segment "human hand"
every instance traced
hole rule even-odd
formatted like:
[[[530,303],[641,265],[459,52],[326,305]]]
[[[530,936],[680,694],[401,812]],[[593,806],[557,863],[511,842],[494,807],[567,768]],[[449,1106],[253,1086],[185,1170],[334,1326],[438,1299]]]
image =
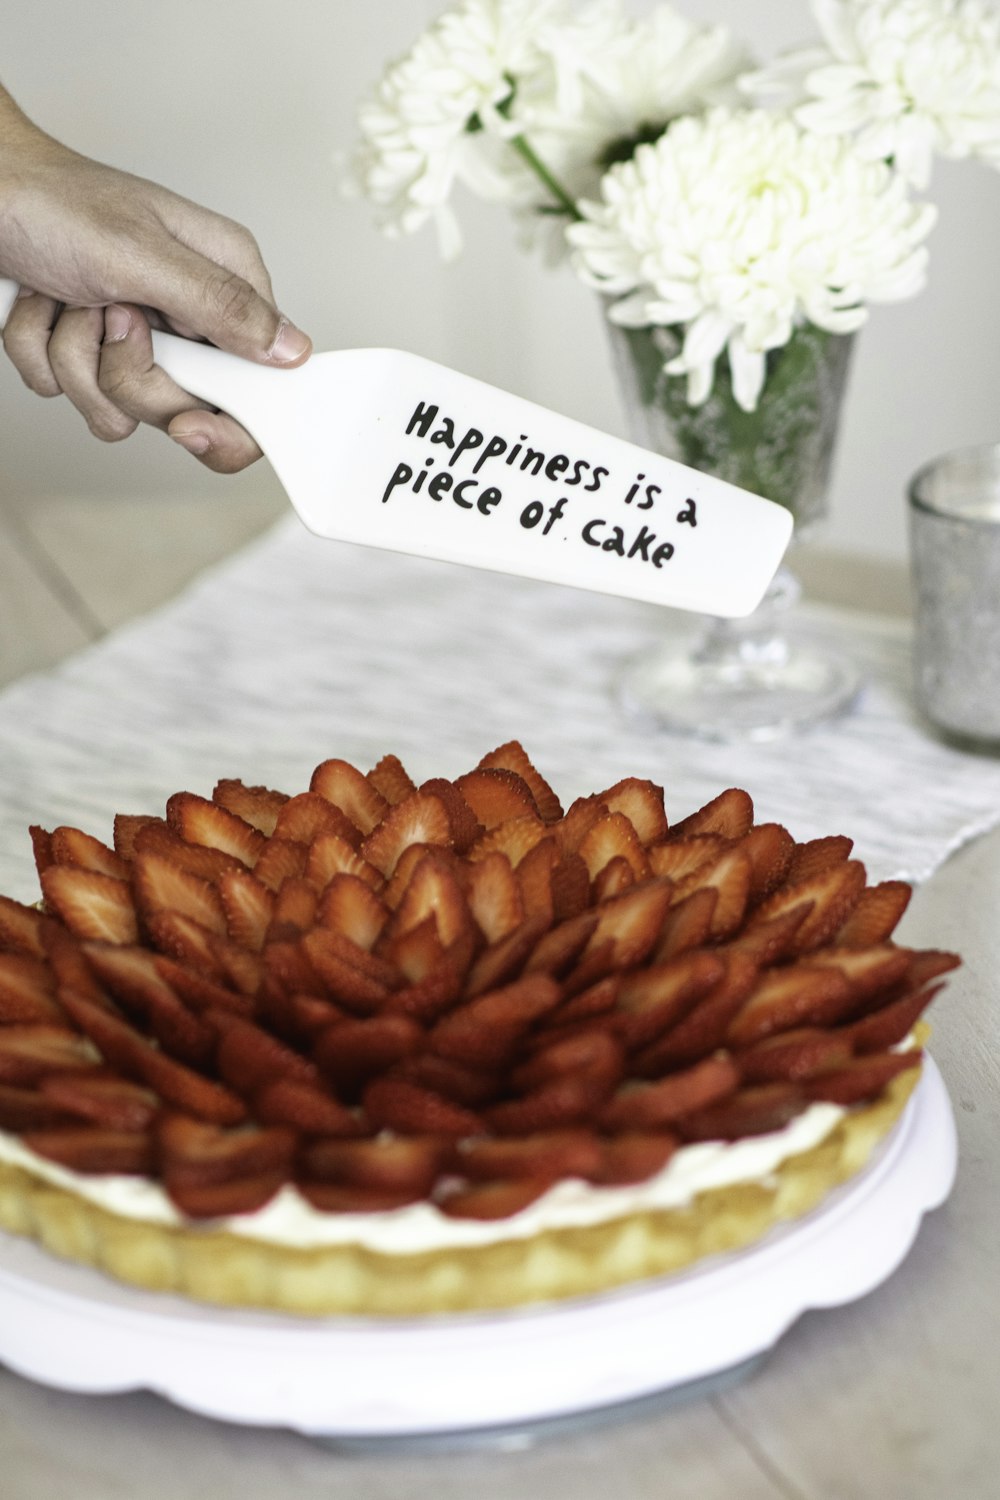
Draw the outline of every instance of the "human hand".
[[[259,457],[259,447],[238,423],[185,393],[154,364],[150,328],[162,327],[189,338],[201,338],[242,357],[279,367],[300,365],[312,351],[309,339],[277,311],[267,271],[254,239],[242,226],[145,180],[82,157],[37,130],[0,87],[0,272],[21,284],[22,292],[9,314],[3,336],[6,352],[28,386],[42,396],[67,395],[97,438],[119,441],[144,422],[162,429],[214,471],[235,473]]]

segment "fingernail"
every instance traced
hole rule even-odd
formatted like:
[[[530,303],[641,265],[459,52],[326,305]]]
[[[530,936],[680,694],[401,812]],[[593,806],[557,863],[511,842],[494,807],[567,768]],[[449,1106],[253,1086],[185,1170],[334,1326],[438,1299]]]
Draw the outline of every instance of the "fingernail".
[[[286,319],[282,317],[274,340],[265,357],[270,362],[278,364],[290,363],[299,359],[311,349],[311,341],[307,335]]]
[[[203,456],[211,446],[211,441],[204,433],[193,431],[189,433],[170,433],[173,440],[194,456]]]
[[[116,304],[112,304],[105,309],[104,324],[104,343],[120,342],[126,338],[132,327],[132,317],[126,308]]]

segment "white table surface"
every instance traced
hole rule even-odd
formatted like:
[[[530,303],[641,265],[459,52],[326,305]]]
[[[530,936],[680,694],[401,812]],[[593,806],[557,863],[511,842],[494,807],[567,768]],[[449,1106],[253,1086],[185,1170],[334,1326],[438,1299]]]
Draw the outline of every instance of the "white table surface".
[[[239,1428],[190,1415],[149,1394],[83,1397],[52,1391],[0,1369],[0,1492],[5,1500],[167,1500],[270,1500],[270,1496],[431,1497],[443,1500],[628,1496],[630,1500],[723,1500],[893,1500],[993,1500],[1000,1468],[1000,1306],[995,1295],[1000,1259],[1000,1114],[997,958],[1000,954],[1000,832],[967,845],[918,890],[898,935],[913,945],[957,948],[965,960],[935,1018],[933,1049],[953,1100],[960,1138],[959,1178],[949,1203],[926,1220],[913,1252],[891,1280],[858,1304],[803,1317],[753,1375],[730,1389],[676,1408],[655,1402],[625,1419],[531,1441],[522,1435],[488,1448],[434,1452],[333,1450],[289,1432]],[[270,518],[274,506],[267,500],[208,520],[201,545],[192,543],[192,518],[181,502],[160,507],[152,532],[148,513],[110,517],[107,506],[54,501],[0,530],[0,660],[5,678],[56,662],[116,624],[168,596],[202,563],[220,556]],[[875,588],[871,569],[851,574],[862,601],[904,600],[898,576]]]

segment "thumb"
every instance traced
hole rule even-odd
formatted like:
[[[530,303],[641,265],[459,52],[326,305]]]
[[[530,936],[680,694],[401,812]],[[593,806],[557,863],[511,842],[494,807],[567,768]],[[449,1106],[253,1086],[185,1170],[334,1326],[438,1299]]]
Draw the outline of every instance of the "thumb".
[[[240,275],[178,244],[169,266],[164,266],[157,286],[148,288],[143,300],[168,316],[173,321],[222,349],[258,363],[289,367],[304,363],[313,349],[309,337],[280,312]]]

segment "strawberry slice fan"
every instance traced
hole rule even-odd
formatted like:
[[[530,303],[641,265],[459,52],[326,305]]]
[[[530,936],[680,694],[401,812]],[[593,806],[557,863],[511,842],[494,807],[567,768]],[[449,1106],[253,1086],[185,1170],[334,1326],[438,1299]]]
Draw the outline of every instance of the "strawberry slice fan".
[[[411,1437],[560,1419],[665,1392],[689,1393],[763,1355],[802,1311],[863,1296],[899,1265],[927,1211],[945,1199],[955,1170],[955,1135],[946,1092],[925,1050],[925,1011],[958,961],[953,953],[910,949],[893,938],[911,892],[898,880],[871,885],[844,834],[798,842],[781,824],[757,822],[748,793],[736,787],[671,823],[660,786],[631,776],[567,807],[514,740],[462,775],[416,782],[392,754],[366,772],[338,758],[318,765],[307,789],[289,793],[222,778],[209,796],[178,790],[160,813],[117,815],[108,843],[76,827],[32,828],[42,903],[0,900],[0,1356],[15,1370],[57,1386],[94,1391],[150,1387],[201,1413],[346,1438]]]

